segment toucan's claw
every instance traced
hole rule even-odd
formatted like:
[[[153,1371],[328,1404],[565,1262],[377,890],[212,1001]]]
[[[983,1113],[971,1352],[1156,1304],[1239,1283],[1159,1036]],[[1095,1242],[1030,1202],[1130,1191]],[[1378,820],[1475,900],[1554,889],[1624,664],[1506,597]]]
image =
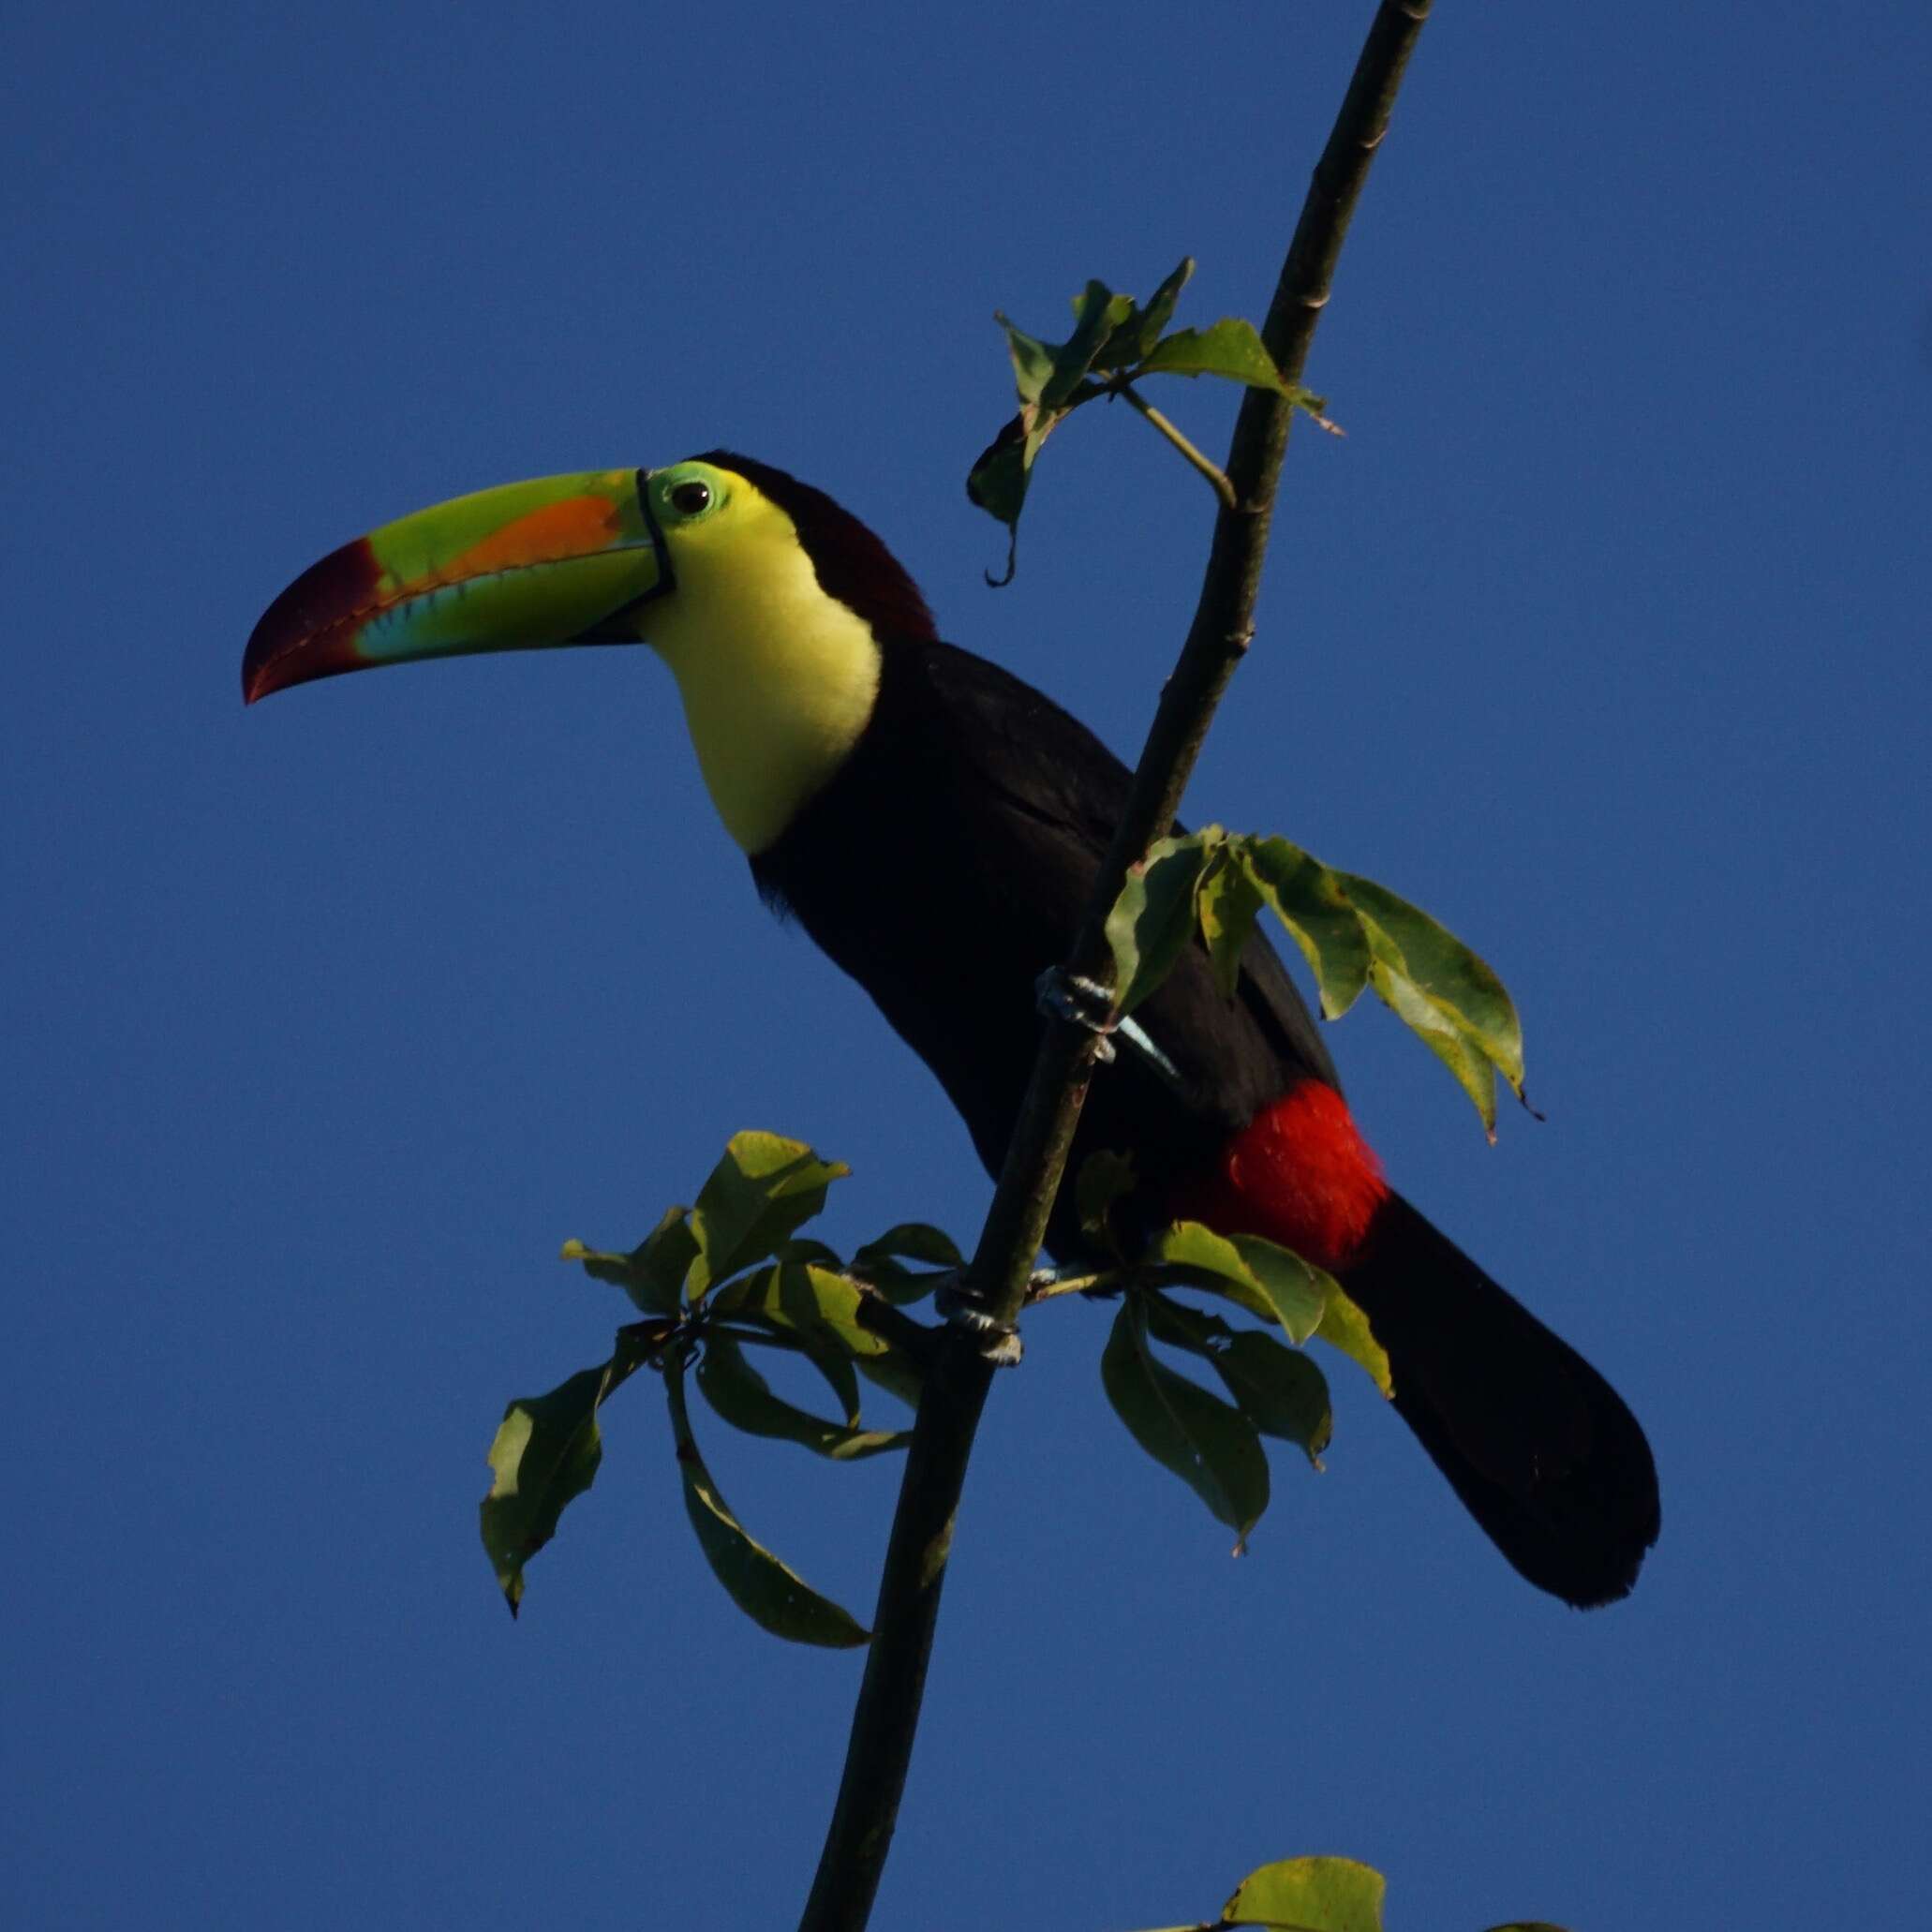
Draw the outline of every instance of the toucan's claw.
[[[998,1320],[976,1296],[967,1291],[963,1272],[955,1274],[935,1291],[935,1308],[949,1324],[968,1330],[979,1341],[981,1357],[994,1366],[1017,1366],[1023,1355],[1021,1337],[1014,1328]]]
[[[1111,1063],[1116,1056],[1112,1036],[1118,1024],[1110,989],[1091,979],[1072,974],[1057,964],[1044,971],[1035,981],[1036,1003],[1041,1012],[1080,1027],[1096,1035],[1099,1042],[1095,1057],[1102,1063]]]
[[[1117,1042],[1124,1042],[1141,1063],[1176,1092],[1184,1092],[1184,1084],[1177,1066],[1136,1019],[1114,1013],[1112,992],[1095,981],[1069,973],[1058,965],[1042,973],[1035,982],[1036,1001],[1041,1012],[1082,1027],[1100,1037],[1096,1059],[1109,1064],[1117,1058]]]

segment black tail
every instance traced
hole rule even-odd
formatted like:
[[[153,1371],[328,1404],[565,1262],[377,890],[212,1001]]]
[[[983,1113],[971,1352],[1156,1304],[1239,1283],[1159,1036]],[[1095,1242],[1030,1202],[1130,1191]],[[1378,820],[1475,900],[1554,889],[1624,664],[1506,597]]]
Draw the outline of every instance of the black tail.
[[[1398,1195],[1390,1195],[1377,1213],[1364,1250],[1342,1277],[1390,1359],[1396,1406],[1476,1520],[1527,1580],[1580,1608],[1604,1604],[1627,1595],[1660,1526],[1659,1498],[1654,1462],[1641,1425],[1602,1375],[1491,1279]]]

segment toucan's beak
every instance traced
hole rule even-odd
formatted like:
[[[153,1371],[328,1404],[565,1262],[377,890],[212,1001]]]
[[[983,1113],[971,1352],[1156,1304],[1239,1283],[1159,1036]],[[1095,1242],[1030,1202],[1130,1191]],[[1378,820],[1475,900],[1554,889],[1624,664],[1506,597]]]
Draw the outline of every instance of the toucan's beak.
[[[635,642],[640,635],[631,607],[671,587],[669,568],[646,507],[643,471],[619,468],[540,479],[469,495],[396,521],[334,552],[298,577],[267,609],[249,640],[242,667],[245,703],[298,683],[370,666],[434,657],[596,642]]]

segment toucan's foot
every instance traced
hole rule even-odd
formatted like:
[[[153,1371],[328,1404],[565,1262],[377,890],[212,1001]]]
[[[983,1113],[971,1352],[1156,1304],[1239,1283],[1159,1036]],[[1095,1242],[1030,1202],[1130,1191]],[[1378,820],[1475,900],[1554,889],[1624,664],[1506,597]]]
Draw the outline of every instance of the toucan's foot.
[[[1009,1325],[997,1320],[980,1300],[965,1289],[962,1275],[956,1274],[935,1291],[934,1307],[949,1324],[968,1330],[979,1341],[981,1357],[994,1366],[1014,1366],[1021,1360],[1023,1348],[1019,1333]]]
[[[1044,971],[1035,981],[1036,1003],[1043,1013],[1080,1026],[1099,1037],[1096,1058],[1103,1063],[1113,1062],[1116,1053],[1111,1036],[1117,1025],[1110,990],[1092,980],[1068,973],[1057,964]]]
[[[1184,1088],[1179,1069],[1136,1019],[1114,1013],[1112,992],[1092,980],[1068,973],[1057,965],[1040,975],[1035,983],[1036,1000],[1040,1011],[1083,1027],[1101,1037],[1096,1058],[1104,1064],[1115,1061],[1118,1042],[1124,1043],[1139,1061],[1177,1092]]]

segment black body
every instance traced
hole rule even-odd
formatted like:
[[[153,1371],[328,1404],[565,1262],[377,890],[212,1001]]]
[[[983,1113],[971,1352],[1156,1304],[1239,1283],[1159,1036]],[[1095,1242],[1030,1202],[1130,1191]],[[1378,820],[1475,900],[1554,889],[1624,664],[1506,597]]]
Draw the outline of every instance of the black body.
[[[1131,781],[1126,768],[1082,723],[1013,675],[948,644],[897,641],[885,646],[877,707],[853,755],[772,848],[751,860],[758,889],[868,990],[890,1024],[939,1077],[989,1172],[998,1175],[1039,1044],[1036,977],[1065,958]],[[1147,1181],[1167,1186],[1204,1167],[1261,1107],[1311,1074],[1340,1088],[1330,1058],[1280,959],[1257,934],[1249,946],[1237,1000],[1222,997],[1197,948],[1135,1016],[1175,1064],[1178,1086],[1129,1050],[1097,1074],[1079,1124],[1070,1171],[1097,1148],[1131,1150]],[[1065,1214],[1049,1229],[1049,1246],[1063,1258],[1077,1251],[1077,1229]]]
[[[869,992],[891,1025],[939,1077],[989,1172],[998,1173],[1037,1050],[1036,975],[1064,959],[1131,780],[1123,765],[1076,719],[1007,672],[944,643],[886,642],[877,708],[851,757],[752,867],[758,887]],[[1398,1196],[1390,1194],[1343,1276],[1390,1357],[1398,1408],[1474,1516],[1523,1575],[1576,1605],[1626,1595],[1659,1524],[1655,1468],[1641,1427],[1604,1379]],[[1311,1075],[1340,1087],[1329,1056],[1280,959],[1257,934],[1249,945],[1236,999],[1221,997],[1197,945],[1136,1016],[1179,1070],[1178,1086],[1131,1050],[1096,1073],[1076,1138],[1070,1171],[1099,1148],[1130,1151],[1146,1187],[1148,1218],[1164,1220],[1163,1194],[1206,1169],[1258,1110]],[[1079,1248],[1069,1208],[1049,1226],[1049,1246],[1063,1258]]]

